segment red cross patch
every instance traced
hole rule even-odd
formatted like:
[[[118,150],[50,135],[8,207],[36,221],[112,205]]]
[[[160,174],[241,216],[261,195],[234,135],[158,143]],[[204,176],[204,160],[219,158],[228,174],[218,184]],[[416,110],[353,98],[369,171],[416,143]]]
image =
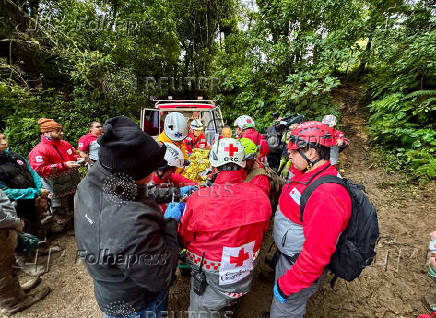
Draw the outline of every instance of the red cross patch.
[[[227,147],[224,147],[224,151],[228,151],[229,152],[229,156],[232,157],[233,157],[234,153],[238,151],[238,147],[234,147],[233,144],[231,144]]]
[[[244,261],[249,259],[249,252],[245,253],[243,247],[239,252],[238,257],[230,256],[230,264],[236,264],[237,267],[239,267],[243,265]]]

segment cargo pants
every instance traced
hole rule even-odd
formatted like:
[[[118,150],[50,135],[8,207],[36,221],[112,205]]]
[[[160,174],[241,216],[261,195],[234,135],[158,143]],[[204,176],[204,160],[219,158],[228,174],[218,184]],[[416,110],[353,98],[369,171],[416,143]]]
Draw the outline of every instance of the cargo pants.
[[[15,274],[13,266],[15,263],[15,251],[17,244],[17,230],[8,230],[0,229],[0,307],[8,309],[14,306],[25,298],[25,293],[20,287],[18,279]]]

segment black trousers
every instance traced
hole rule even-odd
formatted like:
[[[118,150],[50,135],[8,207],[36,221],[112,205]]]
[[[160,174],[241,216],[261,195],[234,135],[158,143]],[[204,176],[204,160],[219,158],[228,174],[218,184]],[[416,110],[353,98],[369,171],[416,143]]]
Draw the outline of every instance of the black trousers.
[[[17,204],[16,209],[18,217],[25,220],[25,226],[24,231],[31,234],[36,236],[41,239],[43,239],[43,233],[41,225],[41,216],[35,205],[35,199],[24,199],[15,201]]]

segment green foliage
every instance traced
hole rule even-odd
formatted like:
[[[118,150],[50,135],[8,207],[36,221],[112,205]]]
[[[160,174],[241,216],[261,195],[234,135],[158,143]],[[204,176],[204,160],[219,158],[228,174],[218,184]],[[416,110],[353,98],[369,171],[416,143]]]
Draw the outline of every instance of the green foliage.
[[[161,0],[155,1],[44,0],[40,1],[7,1],[0,4],[0,36],[8,40],[0,41],[0,118],[6,122],[11,145],[21,153],[26,154],[39,140],[37,120],[41,117],[53,118],[63,124],[66,139],[75,146],[79,136],[86,133],[87,122],[94,120],[102,121],[115,115],[126,115],[138,120],[141,106],[151,106],[151,97],[195,98],[199,95],[216,99],[222,107],[225,120],[230,123],[243,113],[255,117],[257,128],[261,131],[273,121],[272,112],[301,113],[310,119],[320,120],[327,113],[341,115],[331,96],[331,91],[349,79],[366,82],[368,89],[366,96],[371,114],[369,122],[373,143],[382,146],[388,157],[394,159],[398,166],[421,178],[434,178],[434,166],[436,107],[436,18],[427,1],[380,0],[256,0],[256,8],[247,7],[247,1],[231,0]],[[175,89],[149,85],[149,79],[218,76],[220,89],[212,87],[202,90],[185,85]]]
[[[434,57],[436,53],[436,37],[434,12],[422,2],[409,6],[403,5],[397,16],[387,20],[387,23],[394,23],[396,27],[391,29],[381,29],[373,42],[373,54],[371,58],[371,73],[366,77],[369,87],[367,94],[371,102],[369,106],[371,113],[369,124],[374,143],[383,147],[385,153],[392,154],[396,160],[397,168],[408,171],[410,175],[418,178],[423,181],[435,178],[436,170],[435,162],[436,148],[436,63]]]
[[[304,112],[311,117],[316,117],[318,110],[326,111],[324,109],[332,104],[331,94],[331,90],[339,85],[340,81],[336,78],[329,75],[327,70],[320,70],[316,69],[311,71],[307,71],[289,75],[285,85],[279,88],[281,101],[285,105],[293,105],[296,112],[300,113]]]
[[[363,18],[359,1],[341,1],[327,2],[292,0],[278,0],[274,1],[257,1],[259,11],[244,10],[240,24],[246,25],[246,31],[234,31],[226,37],[216,59],[217,66],[216,75],[228,79],[223,86],[224,91],[217,96],[224,108],[226,119],[230,122],[245,112],[255,117],[257,127],[261,130],[272,122],[273,118],[269,115],[276,111],[283,113],[301,113],[312,119],[320,119],[327,113],[339,113],[331,97],[331,90],[339,85],[341,72],[351,72],[358,65],[359,48],[356,43]]]

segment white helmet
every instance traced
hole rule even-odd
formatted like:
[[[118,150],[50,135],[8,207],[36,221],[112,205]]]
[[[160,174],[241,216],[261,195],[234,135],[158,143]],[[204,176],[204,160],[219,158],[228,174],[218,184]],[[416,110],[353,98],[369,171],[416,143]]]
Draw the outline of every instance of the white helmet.
[[[166,150],[164,158],[167,162],[168,166],[182,168],[184,167],[184,157],[182,152],[178,147],[173,144],[169,143],[164,143],[166,147]]]
[[[251,117],[247,115],[242,115],[235,120],[234,125],[235,127],[239,127],[243,130],[247,128],[253,128],[255,127],[255,123],[252,117]]]
[[[202,122],[198,119],[194,119],[191,123],[191,129],[198,130],[203,130],[204,128]]]
[[[332,127],[336,126],[337,120],[335,115],[331,114],[329,115],[325,115],[322,120],[322,123],[328,125],[326,126]]]
[[[241,143],[237,140],[232,138],[222,138],[217,141],[212,147],[209,154],[209,158],[211,166],[218,167],[230,163],[234,163],[244,168],[246,164],[244,148]]]
[[[184,139],[185,139],[188,134],[188,131],[187,122],[183,114],[178,112],[172,112],[167,115],[165,119],[164,126],[164,131],[165,133],[169,138],[170,139],[174,141],[180,141]]]

